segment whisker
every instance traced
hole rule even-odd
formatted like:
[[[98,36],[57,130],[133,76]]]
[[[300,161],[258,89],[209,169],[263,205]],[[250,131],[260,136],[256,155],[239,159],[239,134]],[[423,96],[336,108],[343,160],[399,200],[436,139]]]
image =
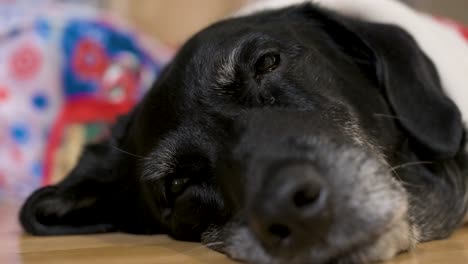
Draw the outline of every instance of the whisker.
[[[425,187],[423,186],[422,186],[414,184],[408,183],[409,182],[400,181],[400,184],[404,185],[402,186],[410,187],[415,189],[419,188],[422,189]]]
[[[212,247],[213,246],[223,245],[225,243],[223,242],[213,242],[211,243],[210,243],[198,246],[191,249],[185,251],[181,251],[181,253],[185,254],[192,253],[198,250]]]
[[[404,165],[408,163],[406,163],[399,165],[392,167],[388,164],[386,163],[387,167],[388,165],[388,170],[386,171],[392,171],[394,175],[394,177],[398,178],[398,180],[402,185],[415,188],[419,188],[420,186],[409,183],[404,181],[398,173],[397,171],[398,167]],[[410,164],[413,165],[417,165],[415,164]]]
[[[209,247],[214,246],[222,245],[225,243],[221,241],[216,241],[218,242],[213,242],[205,244],[204,245],[205,247]]]
[[[399,169],[404,168],[411,166],[426,164],[434,164],[434,162],[428,161],[417,161],[413,162],[409,162],[394,166],[389,168],[391,170],[395,172],[395,171]]]
[[[139,158],[149,160],[151,160],[151,158],[149,157],[140,156],[126,151],[117,147],[118,146],[111,145],[109,145],[113,148],[123,153]]]
[[[398,116],[385,114],[375,113],[373,115],[377,117],[391,118],[394,119],[404,119]]]

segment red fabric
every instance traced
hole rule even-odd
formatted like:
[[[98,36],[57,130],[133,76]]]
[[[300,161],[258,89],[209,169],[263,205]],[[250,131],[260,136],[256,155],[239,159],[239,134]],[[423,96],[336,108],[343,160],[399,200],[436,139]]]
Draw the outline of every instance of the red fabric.
[[[44,168],[43,169],[44,175],[42,184],[47,185],[52,184],[51,179],[52,175],[51,171],[54,158],[57,150],[60,145],[65,127],[70,124],[77,123],[82,123],[102,121],[109,123],[115,121],[116,116],[128,113],[136,102],[130,101],[126,101],[120,104],[115,104],[103,101],[92,99],[78,99],[70,102],[65,106],[51,130],[48,144],[46,148]]]
[[[462,34],[465,38],[466,39],[468,40],[468,27],[459,26],[458,28]]]
[[[468,40],[468,26],[463,25],[452,20],[444,18],[437,18],[438,20],[447,25],[453,27],[460,32],[463,37]]]

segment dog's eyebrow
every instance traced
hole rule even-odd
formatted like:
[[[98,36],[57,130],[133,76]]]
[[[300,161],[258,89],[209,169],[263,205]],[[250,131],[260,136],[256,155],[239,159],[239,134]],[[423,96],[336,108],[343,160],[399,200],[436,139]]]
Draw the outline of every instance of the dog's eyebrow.
[[[239,58],[241,49],[239,48],[241,47],[236,47],[230,52],[228,56],[224,57],[221,62],[219,69],[217,71],[215,79],[216,83],[221,86],[226,86],[231,84],[235,82],[235,75],[236,71],[235,67]]]
[[[175,160],[175,148],[170,144],[166,144],[166,146],[155,152],[151,155],[149,159],[142,160],[143,168],[140,175],[141,179],[146,180],[159,180],[172,173],[174,173],[175,165],[176,167]]]

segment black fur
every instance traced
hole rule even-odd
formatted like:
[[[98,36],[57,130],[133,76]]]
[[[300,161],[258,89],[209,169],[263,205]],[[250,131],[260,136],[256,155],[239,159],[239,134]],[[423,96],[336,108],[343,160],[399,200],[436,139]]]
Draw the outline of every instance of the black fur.
[[[444,93],[435,68],[409,35],[397,27],[363,22],[346,18],[311,5],[303,5],[285,9],[225,20],[211,26],[196,35],[186,43],[139,105],[127,116],[120,119],[114,128],[112,138],[102,143],[87,146],[77,166],[65,180],[54,186],[37,190],[26,202],[20,214],[21,223],[26,231],[35,235],[52,235],[119,231],[148,234],[167,233],[178,239],[199,241],[202,235],[217,237],[210,239],[228,241],[229,229],[233,219],[246,226],[255,203],[269,203],[259,192],[270,182],[268,168],[285,161],[310,160],[322,176],[332,172],[331,159],[341,160],[341,152],[352,150],[363,155],[355,160],[347,158],[341,164],[355,174],[359,164],[370,160],[383,161],[390,167],[396,166],[391,176],[404,188],[409,208],[407,220],[411,226],[420,230],[423,241],[447,236],[458,226],[466,210],[466,180],[464,148],[464,131],[458,109]],[[354,193],[341,185],[339,178],[329,174],[326,179],[331,197],[366,195]],[[321,260],[342,259],[352,253],[325,247]],[[317,241],[303,238],[293,250],[299,251],[316,246]],[[245,261],[262,262],[252,255],[221,247],[231,255],[244,255]],[[279,264],[286,254],[262,244],[267,253],[278,258]],[[349,231],[349,247],[360,248],[353,232]],[[349,226],[364,225],[358,218],[349,217]],[[334,213],[349,209],[339,204],[332,204]],[[384,232],[370,223],[367,233]],[[327,226],[344,217],[335,213]],[[397,168],[411,161],[413,166]],[[298,263],[307,261],[310,256],[304,256]],[[327,228],[321,236],[328,237]]]

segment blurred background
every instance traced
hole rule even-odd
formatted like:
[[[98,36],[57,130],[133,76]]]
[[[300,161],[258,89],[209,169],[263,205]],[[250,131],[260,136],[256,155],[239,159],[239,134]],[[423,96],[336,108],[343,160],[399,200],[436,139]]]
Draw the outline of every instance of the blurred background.
[[[102,2],[104,6],[125,17],[137,25],[138,27],[152,35],[157,36],[169,45],[176,45],[181,43],[185,40],[194,32],[232,12],[250,0],[199,0],[195,1],[177,0],[139,0],[137,5],[135,1],[129,0],[111,0]],[[468,0],[403,0],[416,8],[435,15],[449,17],[458,21],[468,24]]]
[[[109,124],[113,122],[117,115],[127,112],[144,94],[180,45],[194,33],[211,23],[226,16],[250,0],[0,0],[0,200],[22,198],[39,186],[56,182],[64,177],[75,164],[84,143],[98,141],[109,134]],[[440,17],[446,17],[468,25],[468,0],[407,0],[406,2],[416,8]]]
[[[412,3],[415,7],[429,13],[441,16],[449,17],[465,24],[468,24],[468,0],[410,0],[406,2]]]

